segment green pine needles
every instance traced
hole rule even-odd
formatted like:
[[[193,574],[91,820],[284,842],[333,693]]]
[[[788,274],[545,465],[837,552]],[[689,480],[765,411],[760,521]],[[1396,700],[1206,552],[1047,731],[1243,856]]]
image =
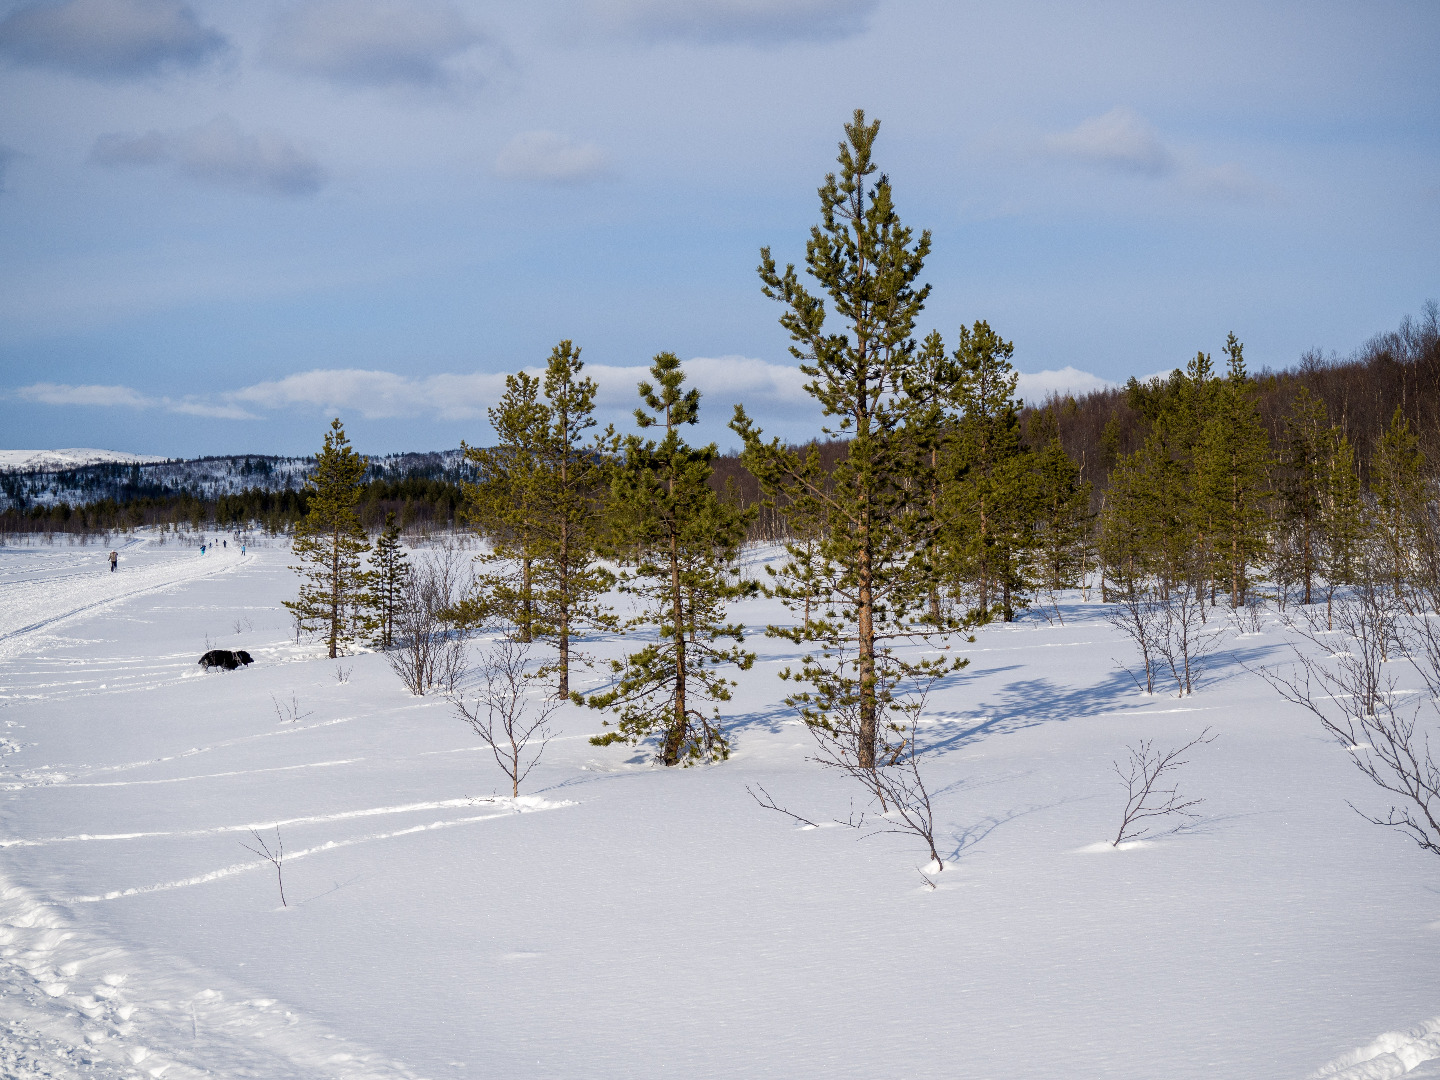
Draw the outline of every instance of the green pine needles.
[[[915,433],[934,412],[930,402],[904,391],[919,373],[914,327],[930,290],[917,282],[931,245],[928,231],[916,236],[897,215],[889,179],[877,173],[872,154],[879,127],[857,109],[839,148],[838,167],[819,188],[821,223],[811,228],[805,267],[820,293],[811,293],[791,264],[780,271],[768,247],[761,250],[762,293],[785,306],[780,319],[808,381],[805,388],[832,421],[825,434],[848,439],[845,456],[828,475],[814,446],[803,452],[764,439],[739,405],[731,425],[744,441],[743,462],[776,504],[794,508],[811,526],[812,542],[787,544],[789,557],[776,592],[791,605],[822,606],[797,628],[770,627],[766,633],[820,646],[788,675],[809,687],[787,698],[816,733],[842,740],[860,768],[872,770],[903,741],[903,683],[937,677],[961,665],[959,661],[904,659],[894,645],[941,630],[928,611],[932,580],[924,542],[932,514],[924,486],[914,484],[916,460],[924,455]]]
[[[743,627],[727,621],[728,601],[756,590],[736,581],[733,569],[754,513],[724,503],[710,483],[717,446],[691,447],[681,436],[681,427],[698,422],[700,392],[683,389],[684,375],[678,357],[668,352],[655,356],[651,371],[655,383],[640,382],[639,393],[645,407],[634,414],[641,429],[662,428],[661,441],[628,436],[612,484],[612,510],[617,537],[635,559],[635,569],[625,576],[621,589],[639,598],[642,608],[626,628],[654,627],[655,640],[611,665],[614,681],[608,690],[575,700],[619,713],[604,725],[613,729],[590,740],[597,745],[658,739],[657,759],[666,766],[722,760],[730,754],[717,703],[729,701],[734,683],[719,673],[728,664],[748,671],[756,656],[742,649]]]
[[[606,539],[609,472],[617,441],[612,430],[593,431],[596,383],[583,375],[579,348],[567,339],[553,349],[540,379],[521,372],[507,378],[507,392],[489,414],[499,440],[495,449],[465,447],[467,458],[479,467],[480,479],[466,487],[465,519],[491,536],[492,572],[481,577],[480,592],[458,607],[456,616],[472,623],[494,616],[514,625],[518,641],[549,640],[556,645],[556,658],[539,669],[536,675],[556,677],[556,697],[569,697],[572,664],[586,661],[573,647],[580,631],[616,625],[603,598],[616,579],[600,562],[600,550]]]
[[[331,659],[372,630],[373,620],[366,596],[371,579],[363,558],[370,549],[369,539],[354,510],[366,470],[365,459],[350,446],[339,418],[332,421],[314,470],[305,483],[309,511],[297,527],[291,548],[301,565],[292,567],[303,579],[297,599],[284,602],[303,631],[323,633]]]
[[[406,553],[400,542],[400,530],[393,511],[386,514],[384,529],[376,540],[370,561],[371,569],[367,602],[374,625],[373,645],[381,650],[392,648],[396,643],[396,624],[405,601],[405,591],[411,575],[411,567]]]

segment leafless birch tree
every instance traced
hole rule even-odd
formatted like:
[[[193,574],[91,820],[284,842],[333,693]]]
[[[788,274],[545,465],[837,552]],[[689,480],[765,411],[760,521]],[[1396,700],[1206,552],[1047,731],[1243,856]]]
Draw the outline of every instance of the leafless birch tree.
[[[527,670],[529,647],[508,637],[501,637],[480,661],[478,669],[483,684],[470,703],[460,691],[452,693],[451,699],[460,718],[466,722],[489,750],[512,787],[512,798],[518,798],[521,784],[539,761],[551,736],[548,721],[563,701],[544,694],[532,698],[530,687],[532,676]]]

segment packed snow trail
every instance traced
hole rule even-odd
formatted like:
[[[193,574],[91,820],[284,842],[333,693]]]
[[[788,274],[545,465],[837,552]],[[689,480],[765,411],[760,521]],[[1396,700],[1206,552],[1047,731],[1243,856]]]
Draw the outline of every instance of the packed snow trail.
[[[7,580],[4,585],[4,603],[0,607],[0,658],[23,651],[38,631],[47,630],[76,618],[148,593],[233,571],[247,560],[238,551],[226,548],[212,549],[202,556],[197,550],[173,549],[157,559],[150,550],[143,565],[130,563],[146,544],[133,542],[126,544],[120,570],[110,571],[107,551],[85,552],[91,557],[66,562],[28,580]],[[5,549],[4,556],[12,563],[25,549]]]

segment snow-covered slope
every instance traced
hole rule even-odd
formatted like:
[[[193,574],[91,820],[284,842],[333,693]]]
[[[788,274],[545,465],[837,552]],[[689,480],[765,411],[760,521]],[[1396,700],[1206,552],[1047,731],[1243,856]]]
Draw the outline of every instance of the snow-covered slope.
[[[140,455],[108,450],[85,448],[72,448],[52,450],[0,450],[0,470],[53,470],[68,469],[96,463],[153,463],[167,461],[164,456]]]
[[[1346,804],[1379,805],[1344,753],[1242,667],[1280,655],[1279,630],[1226,638],[1196,697],[1142,696],[1113,660],[1129,654],[1096,605],[1071,596],[1062,626],[1031,618],[952,645],[973,663],[933,698],[924,731],[947,867],[931,891],[916,871],[929,856],[866,813],[857,792],[809,762],[809,737],[779,701],[790,644],[751,637],[759,658],[727,710],[735,755],[716,767],[665,771],[640,752],[589,746],[600,715],[568,704],[556,717],[557,734],[519,804],[502,797],[500,774],[444,700],[412,698],[377,654],[332,661],[293,637],[280,601],[296,590],[285,548],[211,552],[146,542],[126,551],[113,577],[99,548],[0,549],[0,594],[20,597],[0,632],[0,724],[8,752],[0,783],[0,1075],[219,1077],[968,1078],[1015,1080],[1347,1080],[1440,1076],[1440,866],[1401,837],[1363,822]],[[1119,850],[1108,847],[1123,797],[1110,763],[1139,737],[1174,746],[1210,725],[1220,737],[1195,753],[1180,783],[1205,801],[1197,828]],[[203,674],[194,661],[209,645],[248,649],[257,663],[232,673]],[[276,838],[285,844],[283,908],[274,868],[240,846]],[[789,617],[770,600],[738,603],[734,616],[753,627]],[[745,790],[758,784],[816,829],[760,809]],[[628,643],[606,637],[583,645],[600,660]]]

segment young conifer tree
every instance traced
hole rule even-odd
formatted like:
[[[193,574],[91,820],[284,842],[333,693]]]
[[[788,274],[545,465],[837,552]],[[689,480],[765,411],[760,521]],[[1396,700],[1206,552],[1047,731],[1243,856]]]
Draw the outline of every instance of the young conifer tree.
[[[995,609],[1007,623],[1014,619],[1016,609],[1024,605],[1025,580],[1022,571],[1036,496],[1030,458],[1022,446],[1019,417],[1020,403],[1014,396],[1018,378],[1010,363],[1014,348],[981,320],[971,328],[962,327],[954,358],[959,377],[957,398],[961,412],[955,437],[948,441],[944,463],[946,527],[942,533],[952,574],[973,585],[979,596],[978,617],[989,619]]]
[[[542,670],[557,675],[556,696],[569,697],[574,635],[581,627],[611,627],[615,621],[602,599],[616,579],[599,562],[599,550],[605,538],[610,466],[617,442],[611,429],[587,439],[587,433],[597,425],[593,415],[597,384],[581,374],[580,350],[567,339],[553,348],[542,383],[549,418],[537,441],[537,463],[530,523],[534,538],[533,561],[536,635],[553,639],[557,647],[557,660]]]
[[[1326,488],[1330,435],[1324,404],[1302,386],[1298,392],[1286,421],[1280,465],[1281,524],[1293,542],[1294,570],[1303,583],[1303,605],[1312,604],[1312,582],[1319,569],[1321,554],[1320,524],[1322,504]]]
[[[395,644],[394,637],[395,621],[403,602],[404,592],[411,570],[407,555],[400,541],[400,528],[395,519],[395,514],[392,510],[386,514],[384,529],[376,540],[371,558],[371,571],[367,601],[374,624],[374,646],[387,650]]]
[[[1333,599],[1337,587],[1354,584],[1360,580],[1370,531],[1353,449],[1339,426],[1331,428],[1318,524],[1322,540],[1322,573],[1326,582],[1327,630],[1332,629]]]
[[[1090,483],[1082,481],[1080,468],[1063,449],[1053,408],[1045,408],[1037,417],[1032,436],[1039,448],[1032,452],[1035,497],[1035,520],[1033,538],[1027,554],[1029,578],[1046,591],[1055,607],[1056,616],[1063,622],[1055,597],[1061,590],[1078,587],[1087,572],[1090,547]]]
[[[1416,436],[1398,405],[1388,429],[1377,442],[1371,466],[1371,487],[1376,506],[1375,525],[1386,577],[1390,579],[1395,597],[1404,600],[1406,588],[1421,561],[1423,529],[1417,528],[1427,510],[1424,458]]]
[[[305,579],[295,600],[284,602],[304,631],[324,633],[330,659],[372,627],[365,600],[370,579],[362,561],[370,546],[364,529],[355,513],[366,468],[365,459],[351,447],[338,417],[332,423],[314,469],[304,484],[309,510],[296,528],[291,548],[301,564],[292,568]]]
[[[492,569],[478,581],[480,593],[463,601],[460,609],[473,620],[495,614],[514,626],[517,641],[529,644],[535,637],[537,615],[533,569],[540,549],[539,509],[542,486],[542,447],[553,417],[541,394],[541,380],[522,371],[506,377],[506,392],[488,414],[498,442],[491,448],[462,447],[468,460],[477,467],[477,480],[464,486],[466,500],[461,518],[490,539],[493,548],[485,560]]]
[[[754,514],[723,502],[710,483],[717,446],[690,447],[680,435],[681,426],[698,422],[699,392],[682,390],[684,377],[678,357],[669,352],[657,355],[650,370],[655,381],[638,384],[644,408],[635,411],[640,428],[663,427],[665,436],[659,441],[628,437],[613,483],[613,514],[625,546],[636,554],[637,564],[622,588],[642,599],[643,610],[628,626],[654,628],[656,640],[613,664],[614,686],[587,699],[590,707],[618,709],[618,718],[604,723],[614,729],[590,740],[595,746],[659,736],[658,761],[667,766],[723,759],[730,753],[716,703],[730,700],[732,683],[717,670],[729,664],[748,671],[756,657],[740,648],[744,628],[727,620],[727,602],[752,590],[733,582],[731,572]]]
[[[903,726],[890,718],[898,706],[894,691],[908,677],[955,667],[938,661],[904,662],[892,649],[894,639],[941,629],[924,618],[927,583],[925,551],[915,540],[923,531],[924,503],[912,482],[916,454],[908,422],[921,405],[903,391],[915,365],[914,326],[930,287],[916,284],[931,245],[928,231],[918,237],[898,219],[889,179],[882,174],[867,190],[879,126],[857,109],[839,149],[839,172],[829,174],[819,190],[822,224],[812,227],[805,264],[820,293],[811,293],[791,264],[780,271],[768,247],[761,250],[762,293],[785,306],[780,321],[793,340],[791,350],[809,381],[805,387],[833,424],[824,434],[848,440],[846,455],[827,476],[816,452],[799,452],[763,438],[740,406],[731,425],[744,441],[743,461],[771,500],[813,508],[824,520],[811,557],[793,544],[785,574],[824,601],[824,615],[793,628],[770,627],[767,633],[819,644],[819,656],[807,656],[793,677],[811,688],[787,699],[809,723],[829,731],[842,717],[857,768],[875,769],[883,740]]]
[[[965,374],[954,356],[947,352],[942,335],[933,330],[924,340],[916,354],[913,372],[906,377],[906,392],[916,406],[907,421],[916,458],[912,481],[921,498],[917,542],[924,550],[928,619],[937,626],[942,622],[941,594],[945,575],[945,561],[941,541],[945,520],[943,458],[956,436],[959,424],[960,394],[965,382]]]
[[[1245,369],[1242,345],[1231,332],[1225,345],[1228,373],[1217,396],[1216,406],[1204,429],[1200,454],[1198,506],[1203,507],[1211,524],[1215,557],[1229,585],[1232,609],[1245,604],[1250,582],[1249,570],[1264,556],[1269,521],[1267,511],[1267,476],[1270,460],[1269,443],[1255,401],[1255,388]]]

